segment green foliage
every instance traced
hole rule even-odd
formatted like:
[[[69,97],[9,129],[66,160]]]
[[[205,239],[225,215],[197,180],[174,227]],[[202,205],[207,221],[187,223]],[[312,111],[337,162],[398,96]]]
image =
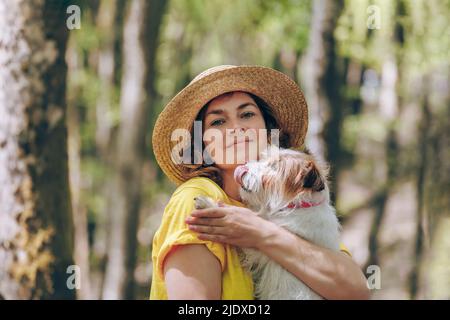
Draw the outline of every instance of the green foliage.
[[[417,123],[421,118],[422,94],[415,82],[426,81],[425,75],[439,74],[447,80],[450,57],[450,0],[422,0],[346,0],[334,34],[337,45],[338,58],[346,62],[346,69],[351,62],[361,67],[361,79],[365,71],[370,70],[381,80],[384,63],[390,59],[395,62],[398,73],[395,91],[399,108],[396,118],[387,120],[380,110],[379,102],[367,103],[361,93],[365,80],[341,84],[345,104],[341,132],[341,142],[345,157],[354,161],[352,179],[368,193],[385,184],[379,174],[385,154],[385,144],[392,130],[399,135],[400,146],[396,160],[399,171],[414,176],[417,162]],[[313,2],[298,0],[175,0],[170,2],[163,24],[157,52],[155,96],[148,128],[153,128],[154,122],[166,103],[198,73],[212,66],[222,64],[258,64],[276,68],[281,54],[287,52],[295,56],[295,67],[308,46]],[[68,82],[68,100],[76,106],[80,119],[82,199],[92,221],[96,221],[105,209],[104,187],[113,170],[106,160],[101,158],[96,143],[96,106],[102,87],[97,68],[99,50],[123,25],[117,24],[111,32],[100,32],[96,24],[95,5],[81,0],[83,8],[82,30],[71,31],[69,47],[75,52],[78,67],[70,72]],[[167,180],[156,165],[151,150],[151,132],[148,132],[146,152],[148,160],[144,167],[143,210],[146,214],[160,194],[172,192],[174,187]],[[120,126],[120,81],[116,81],[111,93],[111,106],[105,115],[113,129]],[[381,16],[380,30],[367,28],[369,5],[378,6]],[[346,209],[365,201],[345,193],[340,201]],[[434,106],[446,121],[448,105],[441,101]],[[146,248],[139,248],[140,261],[148,260]],[[435,90],[440,97],[446,89],[441,86]],[[361,106],[351,110],[350,102],[356,102]],[[375,96],[379,97],[381,87],[377,87]]]

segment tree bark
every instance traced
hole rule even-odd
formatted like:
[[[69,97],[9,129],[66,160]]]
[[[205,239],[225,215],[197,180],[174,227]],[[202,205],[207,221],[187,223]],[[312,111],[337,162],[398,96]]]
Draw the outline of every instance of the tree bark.
[[[71,214],[67,158],[67,136],[65,118],[66,65],[64,59],[67,38],[66,9],[69,4],[65,1],[44,1],[32,0],[16,1],[0,0],[0,93],[0,186],[0,273],[0,297],[8,299],[75,299],[75,289],[68,289],[67,282],[69,276],[66,272],[68,266],[73,265],[73,226]]]
[[[117,19],[123,15],[123,0],[102,0],[100,4],[96,21],[96,25],[100,35],[100,45],[98,56],[97,72],[100,84],[100,91],[96,103],[96,152],[100,161],[108,170],[112,170],[112,162],[115,154],[113,146],[115,142],[114,136],[113,124],[111,115],[114,111],[113,100],[114,91],[118,86],[116,82],[119,55],[120,51],[115,50],[116,43],[121,43],[119,36],[123,32],[118,32],[123,26],[122,19]],[[98,285],[98,298],[101,298],[105,270],[106,266],[107,247],[107,218],[110,208],[106,206],[97,214],[95,233],[94,252],[100,263],[100,282]],[[101,192],[106,200],[108,199],[111,187],[112,178],[108,174],[103,182]]]
[[[100,90],[96,105],[96,147],[102,159],[106,157],[111,136],[110,132],[112,124],[111,117],[113,98],[116,60],[114,48],[115,34],[111,32],[114,28],[116,18],[117,0],[103,0],[100,4],[99,12],[97,18],[97,28],[100,34],[100,39],[101,45],[99,51],[97,71],[100,82]]]
[[[87,300],[93,298],[91,290],[91,276],[89,264],[89,258],[90,254],[88,230],[87,217],[87,209],[82,200],[81,191],[81,159],[80,155],[81,147],[79,106],[75,97],[80,97],[82,88],[78,85],[72,87],[67,97],[67,116],[68,138],[69,177],[71,194],[74,229],[74,259],[77,266],[79,266],[81,275],[80,283],[80,287],[77,291],[77,299]],[[80,71],[81,62],[74,47],[74,43],[69,41],[66,55],[68,67],[68,74],[74,74]]]
[[[380,114],[387,124],[388,132],[385,142],[384,151],[384,177],[378,177],[385,180],[374,204],[375,211],[371,226],[371,230],[369,236],[369,252],[370,254],[366,268],[370,265],[379,265],[379,249],[378,240],[382,225],[383,219],[386,213],[386,206],[390,196],[397,182],[397,171],[398,162],[397,157],[399,152],[399,148],[397,138],[397,133],[395,127],[395,122],[398,117],[399,111],[399,104],[396,92],[398,80],[398,70],[396,58],[393,54],[388,54],[385,59],[382,69],[380,98],[378,102]]]
[[[415,90],[423,95],[417,99],[423,102],[419,105],[421,114],[417,132],[417,174],[415,183],[417,203],[416,214],[416,230],[413,259],[414,263],[409,278],[409,291],[411,299],[450,299],[450,289],[447,282],[441,280],[448,279],[448,269],[441,266],[448,266],[449,256],[447,236],[448,236],[450,211],[450,200],[448,196],[450,188],[450,174],[449,149],[450,133],[449,128],[450,111],[449,107],[450,97],[448,90],[435,90],[446,86],[449,82],[449,77],[444,66],[439,70],[434,70],[422,78],[421,88]]]
[[[154,64],[160,26],[166,2],[155,0],[150,1],[142,0],[133,0],[130,5],[125,24],[123,43],[123,73],[121,95],[121,121],[118,135],[113,192],[109,200],[110,206],[110,236],[108,244],[108,260],[103,290],[103,299],[134,299],[134,271],[136,263],[137,247],[137,240],[136,236],[140,206],[141,188],[141,176],[145,150],[145,138],[149,120],[150,109],[154,92],[153,86],[155,70]]]
[[[419,134],[418,152],[419,156],[418,172],[417,176],[416,185],[417,209],[416,214],[416,234],[414,250],[414,265],[411,271],[410,276],[409,290],[411,299],[415,299],[419,290],[419,279],[421,262],[424,248],[424,241],[426,229],[424,226],[425,212],[425,191],[426,177],[428,158],[428,146],[429,134],[431,123],[431,114],[427,89],[425,89],[420,125],[418,130]]]
[[[302,60],[302,82],[309,107],[310,115],[307,141],[310,148],[319,158],[326,159],[331,163],[331,192],[332,200],[336,200],[337,183],[339,168],[340,148],[340,136],[342,121],[342,114],[339,89],[340,85],[344,79],[336,63],[338,61],[334,33],[343,5],[342,1],[317,0],[313,2],[313,12],[307,52]]]

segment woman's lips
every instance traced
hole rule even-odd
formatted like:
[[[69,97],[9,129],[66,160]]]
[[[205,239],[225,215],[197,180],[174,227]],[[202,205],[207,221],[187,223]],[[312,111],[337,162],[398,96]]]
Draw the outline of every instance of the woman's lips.
[[[237,183],[241,186],[242,186],[242,177],[248,172],[248,168],[244,165],[240,165],[235,168],[234,174],[234,178]]]

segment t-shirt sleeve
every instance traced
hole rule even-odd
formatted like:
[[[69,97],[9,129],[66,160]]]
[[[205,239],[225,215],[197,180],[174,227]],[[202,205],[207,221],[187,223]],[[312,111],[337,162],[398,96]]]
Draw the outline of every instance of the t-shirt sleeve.
[[[171,198],[165,209],[161,224],[159,230],[159,241],[161,241],[160,249],[156,256],[156,270],[162,279],[164,278],[163,265],[165,259],[172,250],[181,245],[194,244],[205,244],[208,249],[212,252],[219,261],[223,272],[225,268],[226,256],[225,246],[221,243],[198,239],[198,234],[190,230],[186,224],[185,220],[191,213],[195,209],[194,204],[194,197],[201,195],[207,195],[205,191],[199,188],[191,187],[187,187],[175,193]]]
[[[340,243],[339,246],[340,247],[340,251],[345,253],[349,255],[351,258],[352,256],[350,252],[346,246],[342,243]]]

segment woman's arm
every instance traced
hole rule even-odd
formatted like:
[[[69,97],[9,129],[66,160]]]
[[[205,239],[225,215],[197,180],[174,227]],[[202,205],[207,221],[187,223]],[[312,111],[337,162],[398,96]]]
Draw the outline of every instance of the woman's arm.
[[[313,244],[297,236],[285,229],[256,215],[250,209],[231,206],[199,210],[195,210],[187,221],[191,230],[199,232],[199,239],[221,242],[243,247],[252,247],[261,251],[296,276],[316,292],[326,299],[369,299],[369,293],[364,275],[357,264],[345,253],[332,251]]]
[[[190,244],[176,247],[176,249],[165,258],[163,266],[164,270],[164,275],[168,298],[170,300],[221,300],[221,281],[222,274],[220,262],[208,249],[205,244]]]
[[[265,226],[265,235],[256,247],[273,260],[284,267],[320,295],[327,299],[369,299],[370,295],[364,275],[357,264],[345,253],[341,252],[335,252],[325,248],[318,246],[295,235],[283,228],[272,223]]]

